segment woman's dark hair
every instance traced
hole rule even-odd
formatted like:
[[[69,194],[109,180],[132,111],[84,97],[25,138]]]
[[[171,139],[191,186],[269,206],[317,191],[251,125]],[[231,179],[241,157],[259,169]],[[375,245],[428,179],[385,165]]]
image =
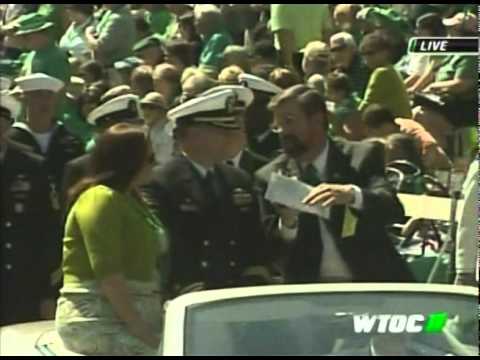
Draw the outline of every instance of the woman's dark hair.
[[[276,50],[272,41],[268,40],[263,40],[256,42],[253,46],[252,52],[254,56],[257,56],[272,61],[272,63],[277,63],[278,59],[277,51]]]
[[[94,82],[83,91],[78,100],[78,105],[81,107],[88,103],[92,103],[98,106],[100,102],[102,95],[108,90],[108,86],[102,82]]]
[[[352,90],[351,83],[349,76],[347,74],[340,72],[332,72],[327,75],[326,83],[328,88],[333,90],[336,91],[342,91],[346,93],[346,94],[350,94]]]
[[[381,51],[383,50],[388,52],[390,56],[390,61],[394,62],[395,53],[394,48],[394,42],[395,42],[388,32],[384,30],[376,30],[373,32],[368,34],[363,38],[359,48],[361,53],[365,47],[372,48],[376,51]]]
[[[142,169],[148,160],[149,150],[149,142],[144,128],[140,126],[124,123],[119,123],[109,128],[100,136],[96,139],[96,143],[91,153],[89,166],[91,176],[82,180],[69,191],[69,202],[70,206],[86,189],[99,185],[104,185],[121,192],[126,192],[132,182]]]
[[[326,115],[327,111],[325,100],[323,96],[316,90],[302,84],[298,84],[289,88],[272,98],[272,99],[268,105],[268,109],[272,111],[282,104],[288,101],[293,100],[297,101],[303,111],[307,116],[311,116],[319,112],[320,112]]]
[[[192,43],[180,40],[173,40],[166,43],[165,48],[168,55],[171,55],[176,57],[183,63],[185,67],[189,67],[195,65],[196,61],[195,56],[195,49]]]
[[[391,134],[387,139],[387,158],[388,162],[400,160],[406,160],[412,163],[416,166],[423,171],[424,167],[420,148],[419,144],[415,138],[409,135],[408,134]]]
[[[80,73],[84,75],[88,75],[92,77],[93,81],[94,82],[101,81],[105,79],[105,74],[104,69],[100,63],[94,60],[90,60],[85,62],[80,66]]]
[[[393,113],[386,107],[382,105],[378,104],[371,104],[364,109],[362,116],[362,121],[368,128],[377,129],[384,125],[395,125],[395,117]]]
[[[439,14],[435,13],[428,13],[419,17],[416,22],[416,28],[422,28],[427,30],[430,32],[429,36],[436,36],[441,37],[446,36],[446,29],[442,22],[442,18]]]
[[[93,4],[67,4],[66,7],[69,10],[76,12],[81,13],[86,16],[92,16],[95,10],[95,5]]]
[[[283,89],[287,89],[302,82],[300,77],[294,72],[288,69],[284,68],[275,68],[270,74],[268,80],[279,87]]]

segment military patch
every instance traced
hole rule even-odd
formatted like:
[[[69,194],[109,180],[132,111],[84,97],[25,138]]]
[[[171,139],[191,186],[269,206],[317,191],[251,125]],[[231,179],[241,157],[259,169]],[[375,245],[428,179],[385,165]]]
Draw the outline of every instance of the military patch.
[[[233,192],[232,196],[234,205],[241,208],[249,207],[253,202],[253,198],[251,194],[240,188],[237,188],[233,190]]]
[[[195,212],[199,211],[199,207],[195,204],[193,203],[192,199],[188,198],[179,206],[179,207],[181,211],[186,212]]]
[[[22,175],[18,175],[17,178],[17,180],[13,182],[10,188],[11,191],[14,192],[27,192],[31,190],[31,185],[30,181],[24,180],[22,179],[26,178]]]

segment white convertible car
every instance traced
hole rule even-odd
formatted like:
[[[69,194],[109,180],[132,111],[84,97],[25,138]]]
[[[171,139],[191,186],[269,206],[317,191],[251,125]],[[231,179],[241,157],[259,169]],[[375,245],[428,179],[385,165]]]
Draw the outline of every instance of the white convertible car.
[[[315,284],[311,285],[284,285],[205,291],[184,295],[168,303],[166,309],[163,340],[158,355],[316,355],[369,356],[394,355],[427,356],[439,355],[478,356],[478,288],[447,285],[412,284]],[[53,321],[8,326],[0,329],[0,355],[77,355],[66,350],[55,331]]]

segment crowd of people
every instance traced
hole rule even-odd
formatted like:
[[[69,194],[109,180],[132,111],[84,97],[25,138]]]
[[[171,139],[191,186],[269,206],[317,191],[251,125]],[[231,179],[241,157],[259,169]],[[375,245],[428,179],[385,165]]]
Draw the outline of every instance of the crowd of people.
[[[410,4],[406,5],[314,4],[6,4],[0,6],[0,126],[2,181],[2,256],[1,325],[55,317],[58,331],[68,349],[85,354],[153,354],[160,340],[163,301],[197,290],[280,283],[345,282],[406,282],[415,280],[389,238],[388,225],[405,222],[405,215],[395,190],[421,193],[425,188],[408,189],[386,180],[385,169],[399,160],[425,174],[468,170],[477,172],[477,56],[409,54],[406,47],[411,36],[478,37],[476,7],[468,4]],[[302,205],[331,209],[326,216],[299,211],[265,199],[265,193],[273,176],[279,173],[299,180],[313,187]],[[459,261],[458,284],[474,283],[475,259]],[[461,251],[468,257],[475,251]]]

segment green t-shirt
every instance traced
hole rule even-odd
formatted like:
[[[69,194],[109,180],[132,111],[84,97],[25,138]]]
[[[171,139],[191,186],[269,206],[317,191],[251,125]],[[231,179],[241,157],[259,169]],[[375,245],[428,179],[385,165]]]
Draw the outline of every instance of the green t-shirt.
[[[224,51],[227,46],[233,44],[233,41],[230,35],[226,32],[220,32],[212,35],[205,43],[201,53],[199,63],[200,67],[204,66],[209,67],[213,67],[218,70],[221,65],[222,60]]]
[[[167,30],[170,23],[174,20],[172,14],[166,10],[162,9],[157,11],[149,12],[145,12],[145,20],[150,26],[151,32],[164,36]]]
[[[29,75],[33,73],[43,73],[61,80],[66,84],[70,83],[71,69],[68,59],[67,54],[56,45],[53,43],[46,48],[30,52],[25,58],[22,70],[22,75]]]
[[[445,58],[441,64],[435,76],[435,81],[444,81],[456,79],[470,79],[476,76],[478,59],[473,56],[451,55]]]
[[[392,65],[385,67],[381,67],[374,70],[370,77],[365,94],[359,107],[359,110],[362,111],[369,105],[374,103],[382,105],[386,107],[397,117],[411,118],[412,115],[409,98],[403,81],[401,77]]]
[[[68,132],[72,134],[76,137],[82,140],[83,143],[86,144],[90,141],[93,135],[93,127],[85,121],[75,103],[71,99],[67,98],[65,106],[65,113],[64,113],[61,121],[64,125]]]
[[[325,36],[325,32],[333,28],[328,5],[324,4],[271,4],[271,31],[274,33],[280,30],[290,30],[294,33],[295,43],[295,51],[301,50],[310,42],[316,40],[322,40]],[[275,47],[279,49],[278,39],[275,36]]]
[[[120,273],[128,280],[150,282],[154,280],[156,263],[161,241],[165,241],[165,233],[161,224],[148,209],[131,195],[121,193],[103,185],[99,185],[85,191],[74,204],[67,218],[63,246],[63,268],[65,284],[73,284],[85,281],[98,280],[110,275]]]

